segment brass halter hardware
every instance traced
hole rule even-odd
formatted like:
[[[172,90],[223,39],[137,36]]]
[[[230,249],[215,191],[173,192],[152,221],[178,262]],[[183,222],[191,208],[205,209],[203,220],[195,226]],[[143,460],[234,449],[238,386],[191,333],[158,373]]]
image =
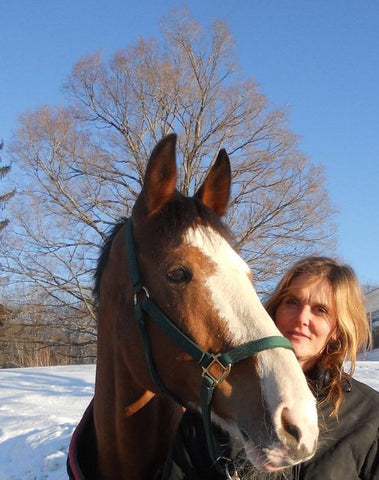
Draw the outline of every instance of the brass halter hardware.
[[[210,377],[214,384],[216,386],[223,382],[229,374],[231,370],[231,365],[229,362],[226,366],[219,360],[220,354],[211,354],[212,358],[211,362],[206,367],[202,365],[202,378],[206,375]],[[211,368],[214,372],[216,365],[220,371],[221,368],[221,373],[218,377],[216,372],[212,373]]]

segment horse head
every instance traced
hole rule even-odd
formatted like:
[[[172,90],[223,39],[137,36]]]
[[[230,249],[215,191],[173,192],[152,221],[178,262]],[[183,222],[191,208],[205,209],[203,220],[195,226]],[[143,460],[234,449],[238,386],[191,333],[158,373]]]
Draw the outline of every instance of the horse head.
[[[113,426],[103,420],[115,403],[119,415],[115,428],[125,428],[129,433],[114,435],[124,440],[124,460],[136,454],[126,437],[139,435],[145,426],[143,418],[171,418],[163,436],[167,433],[166,446],[171,443],[180,415],[169,395],[187,408],[202,409],[201,389],[205,371],[217,378],[210,404],[212,421],[230,434],[232,455],[242,451],[249,462],[262,470],[271,471],[294,465],[311,457],[316,449],[318,431],[315,401],[293,352],[279,341],[278,347],[239,356],[244,347],[262,339],[282,336],[260,302],[253,286],[251,271],[245,262],[231,247],[229,233],[219,218],[226,212],[230,192],[231,172],[229,159],[225,150],[221,150],[202,184],[193,197],[184,197],[176,190],[177,176],[175,152],[176,136],[172,133],[159,142],[152,152],[146,171],[143,186],[134,206],[130,221],[139,276],[135,279],[128,263],[128,251],[132,246],[125,247],[125,224],[114,233],[102,270],[99,291],[99,338],[98,367],[95,395],[95,422],[109,444]],[[201,361],[175,337],[176,331],[212,360],[207,368],[201,367]],[[135,317],[136,305],[143,305],[147,297],[154,302],[153,310],[146,307],[143,318],[145,333],[140,334]],[[217,360],[218,355],[238,350],[238,361],[227,367]],[[170,324],[168,331],[153,319],[155,305]],[[160,459],[147,460],[149,454],[144,455],[144,464],[156,465],[164,459],[165,452],[156,450],[150,454]],[[130,469],[131,461],[124,467],[117,467],[119,471]],[[105,447],[100,440],[99,453]],[[103,455],[103,465],[110,461]],[[145,478],[141,472],[134,478]]]

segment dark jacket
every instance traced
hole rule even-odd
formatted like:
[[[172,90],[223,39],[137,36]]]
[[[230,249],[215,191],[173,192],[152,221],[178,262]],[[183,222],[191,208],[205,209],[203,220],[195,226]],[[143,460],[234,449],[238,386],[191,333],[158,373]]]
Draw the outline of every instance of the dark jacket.
[[[325,404],[320,408],[321,432],[318,451],[310,461],[294,467],[292,471],[286,470],[281,478],[278,474],[275,479],[298,480],[379,480],[379,455],[378,440],[379,418],[379,393],[358,381],[352,380],[344,385],[344,400],[339,412],[339,419],[330,418],[330,405]],[[166,463],[157,475],[155,480],[222,480],[228,477],[219,474],[212,466],[208,453],[201,414],[187,411],[184,415]],[[93,402],[90,403],[71,440],[67,465],[68,475],[71,480],[87,480],[96,479],[95,467],[96,461],[96,451],[93,418]],[[310,381],[318,392],[318,396],[321,400],[326,375],[318,373]],[[264,474],[256,473],[250,477],[258,480],[267,478]],[[224,434],[220,431],[220,444],[227,444]]]
[[[275,476],[275,478],[306,480],[379,480],[379,454],[378,441],[379,419],[379,393],[366,385],[353,379],[344,383],[344,397],[342,405],[339,411],[338,420],[330,416],[331,410],[330,404],[323,402],[319,408],[321,433],[318,450],[313,458],[309,461],[285,471],[282,476]],[[179,427],[170,455],[159,476],[159,480],[219,480],[226,479],[227,475],[221,475],[212,466],[207,450],[202,421],[200,414],[192,412],[186,412]],[[267,478],[266,474],[262,474],[250,469],[250,473],[241,478],[253,478],[257,480]],[[312,382],[316,388],[325,382],[325,372],[322,372],[322,378]],[[319,393],[320,398],[324,388],[319,388]]]

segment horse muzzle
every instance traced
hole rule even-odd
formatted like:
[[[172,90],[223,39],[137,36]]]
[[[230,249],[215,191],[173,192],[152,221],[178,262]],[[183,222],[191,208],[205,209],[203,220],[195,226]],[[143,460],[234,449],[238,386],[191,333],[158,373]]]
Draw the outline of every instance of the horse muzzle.
[[[295,444],[291,439],[288,441],[277,441],[268,447],[258,448],[256,444],[250,441],[246,442],[244,447],[246,458],[255,468],[261,471],[272,472],[292,467],[297,464],[305,461],[311,458],[314,454],[317,446],[316,442],[311,451],[303,444]]]

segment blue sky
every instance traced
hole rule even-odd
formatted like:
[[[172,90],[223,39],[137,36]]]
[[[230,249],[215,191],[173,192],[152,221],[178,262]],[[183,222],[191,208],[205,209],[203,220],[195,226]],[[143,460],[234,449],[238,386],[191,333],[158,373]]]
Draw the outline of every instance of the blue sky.
[[[64,100],[60,88],[76,62],[81,56],[100,49],[107,55],[136,40],[138,36],[159,36],[158,21],[172,9],[188,5],[192,16],[205,26],[215,20],[225,20],[234,36],[241,66],[245,77],[254,77],[272,104],[288,108],[291,129],[300,136],[299,146],[314,163],[324,165],[329,195],[337,210],[336,221],[338,228],[338,256],[355,269],[361,282],[379,285],[379,213],[379,3],[375,0],[192,0],[187,2],[170,0],[146,0],[137,2],[129,0],[14,0],[0,2],[0,136],[6,143],[16,126],[18,114],[45,104],[58,104]]]

